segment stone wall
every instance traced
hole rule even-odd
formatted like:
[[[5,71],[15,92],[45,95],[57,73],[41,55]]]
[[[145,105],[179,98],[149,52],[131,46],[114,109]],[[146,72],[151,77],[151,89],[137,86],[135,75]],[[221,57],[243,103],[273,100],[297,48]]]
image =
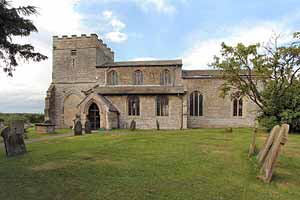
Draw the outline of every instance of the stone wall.
[[[205,127],[209,128],[212,127],[249,127],[254,125],[255,120],[257,113],[257,109],[256,105],[246,98],[243,98],[243,117],[233,117],[233,103],[230,97],[228,96],[224,98],[219,97],[220,92],[219,89],[224,81],[222,79],[212,78],[201,79],[183,79],[184,83],[187,94],[187,102],[189,102],[189,95],[194,91],[199,91],[203,96],[203,116],[196,117],[188,115],[187,120],[188,128],[192,128]],[[187,109],[189,112],[189,103],[187,103]]]
[[[115,106],[120,112],[120,128],[129,128],[132,120],[136,120],[136,127],[139,129],[157,129],[156,120],[158,120],[161,129],[179,129],[184,128],[184,122],[182,122],[182,114],[183,110],[182,103],[182,98],[179,96],[169,96],[169,116],[156,116],[156,96],[152,96],[140,95],[140,116],[128,116],[127,96],[109,96],[107,97]]]

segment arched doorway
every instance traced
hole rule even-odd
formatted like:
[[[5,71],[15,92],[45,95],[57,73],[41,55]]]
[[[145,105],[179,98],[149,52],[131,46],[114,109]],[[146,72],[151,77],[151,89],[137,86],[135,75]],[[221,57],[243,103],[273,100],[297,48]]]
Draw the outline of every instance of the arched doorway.
[[[91,128],[91,130],[98,130],[100,127],[100,114],[98,106],[94,103],[92,103],[89,108],[88,113],[88,118],[90,122]]]

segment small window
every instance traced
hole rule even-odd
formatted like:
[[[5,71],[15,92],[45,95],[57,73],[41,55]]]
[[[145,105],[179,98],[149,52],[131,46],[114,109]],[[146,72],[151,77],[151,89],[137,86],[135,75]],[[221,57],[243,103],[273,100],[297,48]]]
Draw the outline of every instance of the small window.
[[[203,96],[200,92],[196,91],[190,94],[190,116],[203,116]]]
[[[108,75],[108,85],[118,85],[118,75],[116,71],[113,70],[109,72]]]
[[[135,71],[133,75],[133,79],[134,85],[143,85],[143,72],[139,70]]]
[[[140,104],[139,97],[135,96],[129,96],[128,99],[128,115],[131,116],[139,116],[140,114]]]
[[[71,56],[76,56],[77,54],[77,50],[71,50]]]
[[[171,75],[170,71],[166,69],[167,70],[165,70],[161,73],[161,77],[159,78],[161,79],[160,81],[162,86],[163,85],[171,85]]]
[[[156,115],[159,116],[169,116],[169,100],[167,96],[157,96],[156,99]]]
[[[240,98],[234,98],[233,101],[233,116],[243,116],[243,99],[242,97]]]

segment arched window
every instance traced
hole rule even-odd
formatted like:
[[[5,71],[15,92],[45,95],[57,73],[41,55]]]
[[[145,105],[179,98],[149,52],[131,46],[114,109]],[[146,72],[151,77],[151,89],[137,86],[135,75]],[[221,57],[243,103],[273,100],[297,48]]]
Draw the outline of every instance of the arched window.
[[[242,97],[240,98],[234,98],[233,101],[233,116],[243,116],[243,99]]]
[[[139,70],[138,70],[136,71],[135,71],[133,75],[133,79],[134,85],[143,85],[143,81],[144,83],[143,78],[143,72]]]
[[[157,96],[156,99],[156,115],[159,116],[169,116],[169,100],[167,96]]]
[[[190,115],[193,116],[203,116],[203,96],[200,92],[196,91],[190,94]]]
[[[167,69],[165,70],[161,73],[161,78],[160,76],[161,81],[161,85],[171,85],[171,74],[169,70]]]
[[[139,97],[135,96],[129,96],[128,99],[128,115],[131,116],[139,116],[140,114],[140,104]]]
[[[109,72],[108,75],[108,84],[111,85],[118,85],[118,75],[116,71],[113,70]]]

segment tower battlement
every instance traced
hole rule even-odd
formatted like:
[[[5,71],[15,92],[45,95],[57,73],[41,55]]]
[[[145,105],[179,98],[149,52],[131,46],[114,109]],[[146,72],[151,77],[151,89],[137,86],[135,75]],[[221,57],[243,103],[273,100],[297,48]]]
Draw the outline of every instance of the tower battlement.
[[[102,39],[99,38],[97,34],[91,34],[89,35],[83,34],[79,35],[75,35],[67,36],[69,35],[57,36],[53,36],[53,45],[54,49],[67,49],[86,48],[102,48],[104,49],[112,54],[114,54],[113,50],[106,44],[104,43]]]

